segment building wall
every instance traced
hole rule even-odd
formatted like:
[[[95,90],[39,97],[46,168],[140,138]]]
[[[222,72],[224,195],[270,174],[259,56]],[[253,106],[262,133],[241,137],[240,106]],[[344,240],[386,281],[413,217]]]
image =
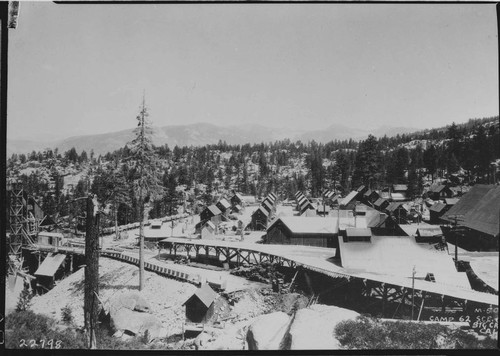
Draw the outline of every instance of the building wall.
[[[210,219],[213,215],[210,210],[206,209],[200,213],[200,220],[203,221]]]
[[[252,217],[251,224],[251,228],[254,230],[259,230],[257,231],[265,230],[267,226],[267,218],[264,214],[259,211],[258,212],[253,214]]]
[[[335,240],[333,234],[325,236],[325,234],[292,234],[287,228],[280,224],[274,226],[267,232],[266,243],[271,244],[301,245],[307,246],[326,247],[334,247]]]

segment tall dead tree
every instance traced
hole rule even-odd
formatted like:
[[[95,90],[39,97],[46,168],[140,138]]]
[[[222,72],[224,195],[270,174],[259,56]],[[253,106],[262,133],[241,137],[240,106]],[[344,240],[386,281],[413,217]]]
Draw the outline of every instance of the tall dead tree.
[[[145,104],[144,97],[139,115],[136,118],[138,122],[136,129],[134,130],[135,138],[130,144],[131,157],[129,159],[133,164],[136,171],[134,179],[134,190],[138,203],[140,221],[139,238],[139,290],[144,289],[144,222],[147,218],[147,204],[159,198],[164,194],[164,189],[161,183],[159,167],[159,160],[153,146],[152,139],[153,130],[148,119],[149,114]]]
[[[96,338],[95,333],[98,315],[98,301],[97,297],[98,293],[99,261],[99,248],[98,243],[99,221],[98,205],[96,199],[89,195],[86,202],[86,230],[85,253],[85,275],[84,298],[84,322],[87,340],[88,349],[96,349]]]

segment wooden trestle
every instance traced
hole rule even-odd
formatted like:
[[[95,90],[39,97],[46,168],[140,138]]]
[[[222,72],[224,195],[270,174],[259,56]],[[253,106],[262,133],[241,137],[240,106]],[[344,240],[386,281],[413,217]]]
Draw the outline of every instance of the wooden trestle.
[[[193,252],[196,258],[205,257],[205,258],[217,260],[226,263],[233,263],[237,266],[245,265],[260,264],[267,262],[287,267],[294,268],[298,265],[295,261],[279,256],[273,254],[250,250],[232,247],[195,244],[187,242],[180,243],[172,242],[169,247],[169,254],[176,256],[178,252],[185,252],[187,256],[192,256]]]

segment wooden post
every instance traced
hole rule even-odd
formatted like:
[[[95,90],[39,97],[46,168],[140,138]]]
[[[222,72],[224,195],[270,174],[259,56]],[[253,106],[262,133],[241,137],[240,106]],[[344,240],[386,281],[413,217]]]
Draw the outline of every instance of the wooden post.
[[[417,319],[418,322],[420,319],[421,314],[423,309],[425,298],[425,294],[426,293],[422,292],[422,300],[420,308]]]
[[[382,317],[385,317],[385,313],[387,297],[387,288],[385,284],[386,283],[382,283],[383,288],[382,303]]]
[[[86,221],[85,261],[85,275],[84,298],[84,321],[87,338],[87,347],[90,349],[96,349],[97,345],[96,346],[95,328],[97,324],[98,310],[98,303],[95,297],[98,292],[98,272],[99,262],[98,239],[99,217],[96,206],[94,206],[97,202],[92,200],[91,196],[87,196]]]

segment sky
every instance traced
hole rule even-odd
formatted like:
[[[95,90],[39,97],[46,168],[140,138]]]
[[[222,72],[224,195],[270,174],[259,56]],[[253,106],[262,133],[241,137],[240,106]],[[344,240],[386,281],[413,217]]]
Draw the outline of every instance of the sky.
[[[495,4],[157,4],[61,5],[48,2],[21,2],[17,29],[9,29],[8,138],[40,139],[111,132],[134,127],[144,92],[152,123],[157,126],[192,124],[202,122],[224,125],[260,124],[266,126],[318,130],[333,124],[340,124],[356,128],[374,128],[382,126],[425,128],[438,127],[475,118],[495,116],[499,113],[498,36]]]

